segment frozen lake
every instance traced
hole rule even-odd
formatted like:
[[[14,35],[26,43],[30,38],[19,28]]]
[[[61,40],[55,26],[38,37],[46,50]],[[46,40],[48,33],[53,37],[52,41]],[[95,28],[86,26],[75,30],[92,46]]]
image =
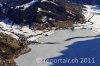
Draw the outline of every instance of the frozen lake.
[[[73,51],[72,53],[68,53],[66,54],[65,52],[61,53],[61,51],[65,51],[68,52],[66,51],[72,49],[77,48],[79,51],[80,49],[80,52],[77,53],[81,53],[81,46],[80,48],[79,46],[79,50],[75,45],[75,48],[74,46],[75,42],[84,41],[89,40],[96,39],[96,37],[86,37],[86,39],[85,36],[95,36],[97,35],[90,30],[86,29],[87,30],[83,29],[78,29],[80,30],[76,30],[72,32],[71,30],[59,30],[57,31],[53,34],[49,36],[41,38],[40,40],[39,38],[39,41],[44,43],[47,42],[53,42],[57,44],[46,44],[32,45],[28,46],[32,49],[32,51],[26,54],[21,56],[15,60],[18,65],[19,66],[49,66],[52,64],[48,63],[39,63],[41,60],[42,59],[44,60],[48,58],[53,58],[57,57],[59,58],[61,56],[66,55],[64,56],[65,58],[67,54],[70,55],[70,54],[74,54],[74,50],[71,51]],[[66,41],[65,40],[72,37],[84,37],[84,38],[78,38]],[[71,46],[72,44],[73,48],[68,47]],[[58,63],[57,65],[56,63],[54,66],[58,66]],[[89,46],[91,47],[90,43]],[[73,55],[72,55],[70,56],[75,56]],[[59,65],[59,66],[61,66],[63,65]]]

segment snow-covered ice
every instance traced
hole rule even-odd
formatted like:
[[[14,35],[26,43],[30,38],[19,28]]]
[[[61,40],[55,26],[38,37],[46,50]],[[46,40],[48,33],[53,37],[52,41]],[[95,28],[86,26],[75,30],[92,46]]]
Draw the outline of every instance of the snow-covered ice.
[[[72,45],[74,42],[87,40],[94,39],[94,37],[88,38],[82,38],[74,39],[71,41],[67,41],[67,42],[63,40],[66,40],[68,38],[80,36],[95,36],[96,34],[88,29],[84,30],[86,29],[78,29],[80,30],[76,30],[73,32],[70,30],[59,30],[55,31],[55,33],[49,36],[40,38],[39,41],[42,42],[57,42],[60,44],[43,44],[33,45],[29,45],[29,46],[32,50],[32,51],[26,54],[19,57],[20,58],[15,59],[16,63],[20,66],[50,66],[51,63],[47,63],[45,62],[41,63],[42,60],[37,60],[39,59],[43,59],[44,60],[48,58],[57,57],[63,54],[59,52],[66,49],[69,49],[68,47],[66,48],[66,46]]]

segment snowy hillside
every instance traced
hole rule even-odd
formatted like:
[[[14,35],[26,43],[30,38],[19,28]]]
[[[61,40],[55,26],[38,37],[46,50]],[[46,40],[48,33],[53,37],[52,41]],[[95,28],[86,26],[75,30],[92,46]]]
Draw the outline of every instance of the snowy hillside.
[[[86,23],[84,24],[78,24],[77,26],[75,25],[76,26],[75,29],[89,29],[96,33],[100,33],[100,8],[98,6],[84,5],[85,6],[87,11],[84,11],[83,15],[84,14],[85,15]]]
[[[54,3],[52,3],[51,4],[47,2],[42,2],[40,3],[40,6],[38,6],[38,10],[37,7],[34,7],[34,8],[36,8],[37,10],[35,12],[32,12],[34,10],[32,7],[33,7],[34,5],[33,5],[34,3],[37,4],[37,3],[34,2],[37,2],[37,0],[33,0],[32,1],[30,0],[30,1],[25,1],[25,3],[24,4],[15,7],[14,11],[15,10],[15,13],[12,14],[12,12],[10,11],[10,14],[8,14],[8,17],[9,17],[9,15],[10,15],[11,18],[12,19],[16,21],[16,23],[14,23],[14,25],[13,25],[13,21],[9,20],[7,17],[5,20],[2,21],[2,22],[0,22],[0,28],[1,29],[0,32],[3,32],[7,34],[9,34],[14,37],[14,38],[19,39],[19,37],[17,36],[17,34],[21,34],[24,35],[27,38],[28,41],[34,41],[34,40],[37,40],[39,38],[44,36],[51,35],[52,33],[54,33],[55,30],[54,29],[49,31],[49,30],[35,30],[33,29],[33,30],[29,28],[29,25],[26,24],[27,22],[30,24],[34,21],[35,17],[37,17],[37,15],[35,15],[33,13],[40,13],[38,14],[38,18],[39,16],[41,17],[41,14],[44,15],[42,16],[43,18],[41,18],[42,21],[43,21],[44,24],[44,21],[46,21],[46,23],[45,24],[47,24],[48,25],[48,23],[49,23],[49,25],[53,23],[50,22],[47,23],[47,21],[46,20],[48,19],[50,21],[49,19],[51,19],[51,21],[54,21],[55,19],[54,18],[58,19],[58,20],[66,20],[66,18],[70,18],[65,15],[71,16],[71,18],[76,19],[76,20],[79,20],[79,18],[77,19],[77,18],[79,15],[78,16],[76,15],[75,14],[73,15],[73,13],[72,14],[69,12],[70,10],[65,13],[64,9],[63,10],[61,10],[62,8],[58,6],[55,5]],[[83,23],[83,24],[75,24],[73,27],[75,27],[75,29],[89,29],[92,30],[93,32],[99,33],[100,32],[100,29],[99,28],[100,28],[100,23],[99,22],[100,21],[100,9],[98,8],[98,6],[90,6],[90,5],[85,5],[86,8],[85,8],[87,11],[84,11],[84,13],[83,13],[85,17],[86,23]],[[16,24],[18,22],[19,24],[22,23],[22,22],[25,23],[26,25],[23,26],[20,26],[20,25]],[[52,9],[52,6],[55,6],[55,8],[57,8],[58,9],[58,12],[55,10]],[[24,1],[18,1],[18,3],[16,4],[23,3]],[[48,7],[45,7],[45,5],[49,4],[48,6],[50,6],[50,9]],[[24,13],[22,13],[22,10],[23,12],[27,12],[25,13],[26,15],[23,15]],[[30,17],[31,15],[36,16],[32,18],[32,17]],[[55,12],[57,12],[57,14],[53,14],[53,12],[55,13]],[[18,10],[18,14],[14,14],[17,13],[16,11]],[[11,7],[12,11],[14,7]],[[45,11],[45,9],[49,9],[47,11]],[[24,7],[22,9],[20,7]],[[56,16],[56,17],[52,17],[52,16]],[[45,16],[45,20],[43,20]],[[45,1],[45,0],[42,0],[42,1]],[[39,9],[42,9],[42,10],[39,10]],[[63,12],[60,12],[60,11],[63,11]],[[64,16],[64,18],[61,17]],[[27,9],[29,10],[27,11]],[[33,10],[31,11],[31,9]],[[26,16],[28,17],[26,18]],[[60,21],[58,21],[59,23]],[[31,13],[28,13],[31,12]],[[46,18],[49,17],[49,18]],[[27,3],[27,2],[29,2]],[[46,8],[44,9],[44,8]],[[46,12],[46,14],[45,13]],[[59,14],[60,13],[60,15]],[[76,14],[78,14],[76,13]],[[63,14],[61,15],[61,14]],[[15,19],[15,18],[17,18]],[[20,19],[22,19],[20,20]],[[23,20],[21,21],[21,20]],[[33,20],[31,21],[31,20]],[[21,9],[21,10],[20,9]],[[43,9],[44,9],[44,10]],[[26,10],[26,11],[25,10]],[[28,12],[29,11],[29,12]],[[42,12],[43,11],[43,12]],[[9,13],[9,12],[8,13]],[[64,12],[64,13],[63,13]],[[21,13],[21,14],[20,14]],[[27,14],[26,13],[27,13]],[[30,14],[30,15],[29,15]],[[12,16],[13,15],[13,16]],[[15,16],[14,16],[15,15]],[[19,16],[18,16],[19,15]],[[23,15],[23,16],[22,15]],[[27,16],[28,15],[28,16]],[[48,16],[49,15],[49,16]],[[16,17],[15,16],[16,16]],[[14,18],[15,17],[15,18]],[[23,18],[24,17],[24,18]],[[30,18],[29,18],[30,17]],[[13,18],[14,18],[14,19]],[[26,19],[25,18],[26,18]],[[40,19],[40,18],[39,18]],[[39,20],[38,20],[39,21]],[[64,21],[63,21],[64,22]],[[75,22],[75,21],[74,21]],[[30,22],[30,23],[29,22]]]
[[[6,19],[0,22],[0,32],[5,33],[9,35],[10,35],[18,40],[20,37],[19,38],[18,34],[24,35],[27,39],[29,41],[35,41],[39,38],[43,36],[47,36],[52,34],[53,32],[54,34],[54,30],[49,31],[47,30],[42,30],[44,31],[38,30],[32,30],[27,26],[19,26],[19,25],[14,23],[13,25],[13,21],[12,21],[7,18]],[[1,0],[0,3],[1,1],[1,9],[3,5],[3,2],[11,3],[9,2],[14,3],[16,4],[16,3],[17,2],[17,4],[18,5],[20,6],[15,6],[17,7],[14,9],[17,9],[21,7],[25,8],[22,10],[24,10],[29,7],[33,4],[39,0],[32,0],[26,1],[28,0],[20,1],[19,0],[17,1],[16,2],[12,1],[13,0],[9,1],[5,0],[6,1]],[[3,7],[3,9],[7,9],[5,8]],[[13,8],[12,6],[11,8]],[[23,3],[24,3],[24,4],[23,5]],[[21,4],[22,4],[22,5],[21,6]],[[5,13],[5,12],[4,11],[4,13]]]
[[[18,25],[13,25],[13,26],[9,24],[7,24],[4,22],[0,22],[0,32],[2,32],[12,36],[17,39],[19,39],[17,35],[15,34],[21,34],[25,36],[26,38],[27,36],[27,40],[32,41],[34,41],[39,38],[43,36],[52,34],[54,31],[55,30],[50,31],[44,30],[45,31],[33,30],[29,29],[27,26],[23,26],[21,29]],[[10,23],[9,21],[8,23]],[[29,37],[29,38],[28,39],[28,37]]]
[[[27,38],[28,41],[34,41],[43,36],[48,36],[48,35],[51,35],[52,33],[54,33],[55,28],[51,30],[46,30],[46,28],[49,28],[50,27],[50,29],[51,29],[51,27],[53,27],[56,26],[58,29],[59,27],[62,28],[64,26],[64,28],[72,27],[72,24],[77,21],[77,22],[80,22],[81,23],[84,22],[84,18],[83,15],[81,14],[81,11],[82,9],[81,9],[81,6],[80,7],[74,6],[73,5],[70,5],[70,7],[76,7],[71,9],[69,9],[69,5],[65,5],[68,6],[65,8],[64,6],[60,5],[58,3],[49,1],[46,2],[46,0],[41,0],[42,2],[37,2],[37,0],[32,0],[32,1],[20,1],[18,0],[18,1],[16,1],[15,3],[13,3],[13,7],[12,4],[6,4],[1,6],[0,8],[1,8],[0,13],[2,18],[1,17],[0,28],[2,33],[3,32],[6,33],[14,37],[14,38],[19,39],[18,37],[20,37],[20,36],[18,36],[18,34],[24,35]],[[33,28],[37,28],[38,27],[38,29],[40,28],[40,29],[42,29],[42,30],[37,30]],[[62,23],[64,24],[63,22],[65,22],[66,25],[62,25]],[[19,3],[23,3],[23,4],[19,4]],[[10,5],[10,6],[7,6],[7,5]],[[67,11],[66,11],[66,8],[67,8]],[[23,2],[25,2],[24,4]],[[53,8],[55,8],[54,10]],[[77,12],[79,12],[78,14]],[[79,16],[81,16],[80,18]],[[59,23],[58,25],[57,23]],[[9,7],[7,8],[7,7]],[[8,10],[6,11],[6,10]],[[72,10],[70,11],[70,10]],[[75,10],[73,11],[73,10]],[[78,10],[80,10],[78,11]],[[3,16],[5,16],[3,17]],[[67,22],[67,21],[69,21]],[[6,5],[6,6],[5,5]],[[76,9],[75,9],[76,8]],[[74,11],[75,11],[75,12]],[[80,12],[79,11],[80,11]],[[73,13],[74,12],[74,13]],[[3,16],[2,15],[3,15]],[[61,25],[60,24],[61,24]],[[32,27],[32,28],[31,28]]]
[[[0,30],[1,28],[0,32],[3,32],[12,36],[17,39],[18,39],[18,36],[15,34],[21,34],[25,36],[26,36],[28,41],[32,41],[37,40],[37,39],[46,35],[50,35],[54,33],[54,30],[49,31],[45,30],[44,31],[34,30],[29,29],[29,27],[27,26],[23,26],[22,28],[18,25],[16,25],[16,24],[12,26],[12,22],[10,20],[8,23],[7,18],[4,22],[0,22]],[[79,24],[75,25],[75,29],[90,29],[94,32],[99,33],[100,31],[100,22],[99,24],[100,20],[100,15],[96,13],[99,13],[100,10],[96,9],[95,10],[96,6],[85,5],[87,8],[86,7],[87,11],[84,11],[84,14],[87,22],[84,24]]]

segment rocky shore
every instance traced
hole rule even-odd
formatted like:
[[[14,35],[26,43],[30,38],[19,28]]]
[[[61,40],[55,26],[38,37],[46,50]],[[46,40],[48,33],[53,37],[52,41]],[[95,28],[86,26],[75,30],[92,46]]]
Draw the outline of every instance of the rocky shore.
[[[0,66],[17,66],[15,62],[14,63],[14,59],[18,57],[23,54],[25,54],[31,51],[31,49],[27,47],[27,45],[22,42],[20,42],[12,37],[6,34],[2,33],[0,33]]]

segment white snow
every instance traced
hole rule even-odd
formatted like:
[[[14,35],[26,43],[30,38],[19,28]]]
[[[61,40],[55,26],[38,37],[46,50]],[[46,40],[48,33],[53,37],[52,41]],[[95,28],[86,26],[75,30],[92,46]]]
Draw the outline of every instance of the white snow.
[[[19,38],[19,37],[12,33],[5,31],[0,30],[1,33],[7,34],[18,40]]]
[[[44,31],[43,35],[50,35],[54,33],[54,30],[49,31],[45,32]]]
[[[34,36],[30,38],[26,39],[29,41],[34,41],[43,36],[41,35],[37,35],[39,36]]]
[[[42,0],[41,2],[48,1],[46,0]]]
[[[21,28],[20,26],[15,24],[14,25],[11,24],[10,21],[8,25],[8,21],[7,24],[5,22],[0,22],[0,28],[1,29],[0,32],[2,32],[11,35],[13,37],[17,39],[19,39],[19,37],[16,35],[15,34],[21,34],[27,37],[29,37],[29,38],[27,39],[28,41],[34,41],[37,40],[38,38],[45,36],[45,35],[48,35],[48,36],[54,33],[54,30],[51,30],[51,31],[46,31],[45,29],[44,31],[40,31],[40,30],[31,30],[31,29],[29,29],[29,27],[26,26],[24,26]],[[32,37],[29,37],[29,36],[32,36]],[[16,33],[14,34],[14,33]]]
[[[75,29],[87,28],[87,29],[91,29],[91,31],[95,32],[95,33],[100,33],[100,15],[95,13],[99,13],[100,12],[100,10],[94,8],[96,8],[96,6],[92,6],[92,5],[84,5],[86,8],[87,11],[86,11],[83,13],[87,22],[90,19],[91,22],[94,24],[91,24],[90,22],[88,22],[84,24],[77,24],[77,25],[75,25],[76,26]],[[93,16],[93,14],[95,15]],[[93,16],[93,17],[92,16]],[[91,17],[92,17],[92,18]],[[91,19],[90,18],[91,18]]]
[[[34,3],[38,1],[39,0],[34,0],[30,2],[19,6],[16,6],[16,8],[23,7],[25,8],[22,10],[24,10],[29,7]]]
[[[89,21],[93,22],[92,29],[93,32],[100,33],[100,15],[99,14],[95,14],[99,11],[95,9],[95,11],[92,6],[90,10],[93,14],[94,12],[94,17]],[[93,7],[96,8],[96,6]]]

